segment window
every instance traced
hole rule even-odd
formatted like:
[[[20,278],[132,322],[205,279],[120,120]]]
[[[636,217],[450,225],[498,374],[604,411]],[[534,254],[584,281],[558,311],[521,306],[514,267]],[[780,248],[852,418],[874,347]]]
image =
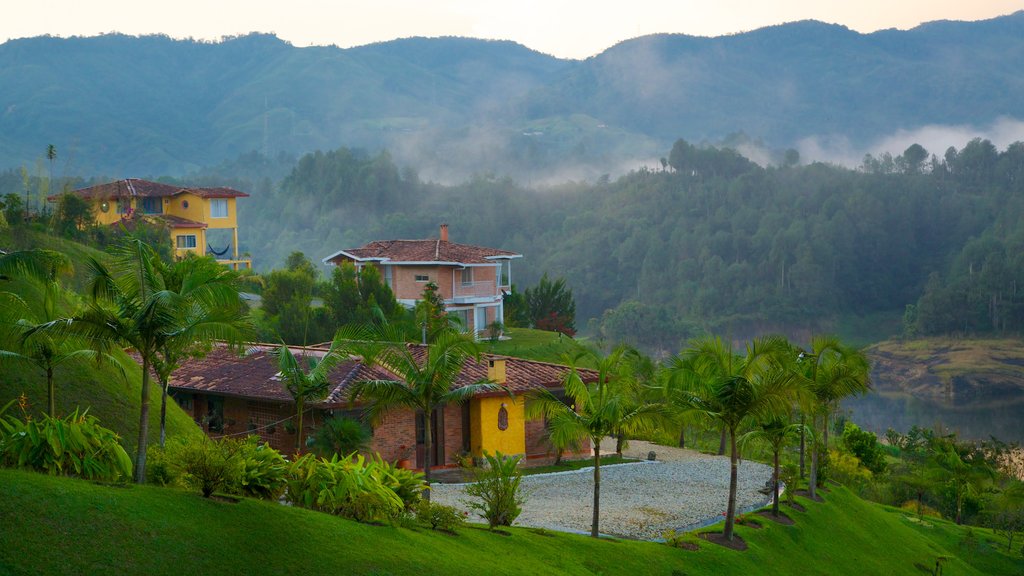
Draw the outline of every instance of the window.
[[[130,212],[131,208],[131,198],[119,198],[117,201],[117,214],[126,214]]]
[[[510,286],[511,273],[510,268],[511,260],[502,260],[500,270],[500,286]]]
[[[176,245],[178,249],[196,248],[197,244],[196,237],[195,235],[180,235],[176,237]]]
[[[418,282],[428,282],[429,280],[429,276],[427,275],[417,275],[419,274],[415,275],[415,281]]]
[[[147,197],[142,199],[142,209],[144,214],[163,214],[163,205],[162,198],[156,197],[157,198]]]
[[[487,309],[482,307],[475,309],[475,318],[474,320],[475,324],[474,329],[478,332],[485,330],[487,325],[486,316],[487,318]]]
[[[100,208],[101,212],[105,213],[109,212],[110,207],[110,203],[107,201],[102,201],[100,205]]]
[[[471,285],[473,282],[473,268],[463,268],[461,272],[461,283],[464,285]]]
[[[383,273],[386,284],[389,288],[394,289],[393,280],[393,271],[391,265],[383,265]]]
[[[210,214],[211,218],[228,218],[228,206],[227,199],[220,198],[222,199],[211,199],[210,204]]]
[[[459,309],[451,312],[459,321],[463,332],[470,330],[471,309]]]

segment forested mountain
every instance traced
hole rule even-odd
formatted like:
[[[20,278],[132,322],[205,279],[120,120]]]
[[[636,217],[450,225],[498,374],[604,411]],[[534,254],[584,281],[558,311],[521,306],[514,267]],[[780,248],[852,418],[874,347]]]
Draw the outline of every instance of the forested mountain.
[[[975,140],[936,157],[916,144],[899,156],[869,157],[858,171],[821,163],[762,168],[732,150],[697,147],[679,140],[668,154],[665,170],[639,169],[619,179],[541,189],[525,188],[508,179],[480,177],[452,187],[420,182],[413,169],[400,169],[387,153],[374,155],[346,149],[304,156],[282,183],[241,203],[242,245],[250,249],[259,267],[277,265],[294,249],[316,258],[375,239],[436,237],[438,223],[449,222],[452,240],[511,249],[526,256],[514,266],[513,279],[522,287],[536,282],[543,272],[566,278],[577,299],[577,325],[614,340],[625,339],[649,348],[675,349],[680,340],[706,330],[732,332],[738,338],[770,329],[801,335],[813,330],[832,330],[845,318],[889,318],[890,325],[871,327],[877,337],[905,330],[922,334],[1021,333],[1024,321],[1024,143],[999,151],[989,141]]]
[[[24,166],[34,172],[49,143],[58,147],[58,174],[126,176],[182,175],[257,150],[272,158],[346,146],[375,151],[386,147],[404,165],[415,165],[426,180],[458,181],[471,174],[493,173],[533,181],[624,172],[629,160],[656,158],[678,138],[715,143],[738,131],[774,150],[783,150],[808,137],[836,138],[858,146],[896,131],[936,124],[987,126],[1003,118],[1024,118],[1024,11],[983,22],[935,22],[907,31],[886,30],[867,35],[816,22],[797,22],[714,39],[661,34],[626,41],[584,61],[560,60],[509,42],[451,38],[401,40],[348,49],[333,47],[296,48],[270,35],[248,35],[216,43],[111,34],[89,38],[40,37],[8,41],[0,46],[0,168]]]

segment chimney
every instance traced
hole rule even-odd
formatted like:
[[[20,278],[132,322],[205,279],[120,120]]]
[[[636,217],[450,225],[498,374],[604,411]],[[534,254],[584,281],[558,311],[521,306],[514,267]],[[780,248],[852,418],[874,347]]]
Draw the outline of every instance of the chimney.
[[[440,240],[446,242],[449,240],[448,233],[448,224],[440,224]]]
[[[487,375],[488,379],[498,384],[506,384],[507,379],[506,370],[506,363],[505,359],[495,358],[490,358],[488,361],[488,370]]]

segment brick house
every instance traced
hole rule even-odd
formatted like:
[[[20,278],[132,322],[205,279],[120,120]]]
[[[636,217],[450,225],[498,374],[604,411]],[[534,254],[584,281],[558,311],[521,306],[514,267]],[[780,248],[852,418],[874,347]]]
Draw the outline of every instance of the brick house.
[[[511,288],[511,261],[523,256],[510,251],[450,242],[447,224],[441,224],[438,239],[375,241],[358,248],[340,250],[322,259],[323,263],[338,265],[346,261],[354,263],[357,269],[367,266],[375,266],[400,303],[411,308],[421,296],[427,283],[435,282],[448,312],[459,317],[466,329],[480,335],[495,320],[504,324],[503,291]]]
[[[294,403],[278,376],[276,361],[270,353],[274,346],[256,344],[241,355],[219,346],[202,359],[186,361],[172,376],[168,385],[175,400],[211,437],[256,435],[276,449],[288,453],[294,449],[296,439],[288,424],[295,415]],[[544,439],[545,425],[542,420],[526,421],[524,414],[524,393],[543,387],[560,396],[562,381],[568,369],[560,365],[484,353],[479,360],[468,359],[453,386],[458,387],[488,379],[505,385],[513,393],[493,392],[480,394],[461,405],[448,405],[435,411],[432,421],[435,454],[433,461],[444,467],[454,465],[456,455],[467,452],[479,456],[485,451],[524,455],[529,461],[552,456]],[[304,418],[304,433],[312,435],[325,418],[340,415],[358,418],[362,416],[361,407],[348,402],[348,387],[353,382],[370,379],[400,379],[384,368],[367,366],[357,358],[340,364],[330,375],[331,388],[323,401],[307,403]],[[373,427],[371,450],[392,461],[411,456],[416,467],[421,467],[423,459],[424,418],[410,410],[394,410]],[[327,346],[293,347],[293,354],[319,357],[326,353]],[[409,344],[415,356],[426,355],[426,347]],[[582,370],[584,381],[597,380],[595,371]]]

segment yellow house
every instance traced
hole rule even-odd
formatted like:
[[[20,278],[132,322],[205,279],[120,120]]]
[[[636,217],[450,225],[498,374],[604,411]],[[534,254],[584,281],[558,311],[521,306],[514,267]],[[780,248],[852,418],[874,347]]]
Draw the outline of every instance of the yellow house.
[[[114,225],[134,219],[150,219],[163,221],[169,229],[175,256],[182,257],[188,253],[211,254],[220,262],[235,269],[251,267],[251,259],[240,258],[238,246],[238,225],[236,199],[250,195],[227,187],[207,188],[183,187],[137,179],[124,179],[77,190],[72,192],[90,203],[98,225]],[[51,196],[49,200],[56,201],[59,197]],[[216,238],[217,246],[211,244]]]

